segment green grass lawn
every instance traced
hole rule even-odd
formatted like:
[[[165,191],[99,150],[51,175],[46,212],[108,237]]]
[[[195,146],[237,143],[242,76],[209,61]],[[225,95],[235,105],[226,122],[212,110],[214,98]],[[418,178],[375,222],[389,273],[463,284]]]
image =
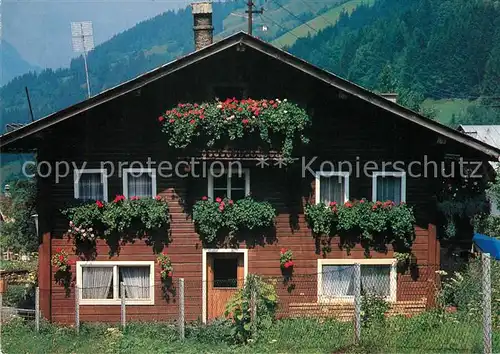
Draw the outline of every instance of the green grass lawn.
[[[317,33],[311,29],[311,27],[319,31],[336,23],[339,18],[341,13],[344,11],[350,14],[361,4],[368,4],[372,5],[376,0],[351,0],[338,6],[332,8],[326,12],[299,26],[292,29],[288,32],[271,42],[278,47],[290,46],[294,44],[298,37],[305,37],[309,35],[313,36]]]
[[[438,100],[432,99],[426,99],[422,105],[425,108],[431,108],[435,109],[437,114],[436,118],[441,124],[450,125],[453,115],[457,115],[466,111],[467,107],[474,104],[474,101],[470,101],[466,99],[442,99]]]
[[[399,318],[388,320],[382,324],[375,324],[362,328],[362,342],[358,347],[353,344],[353,327],[351,323],[340,323],[332,320],[322,321],[307,319],[277,321],[272,328],[259,334],[255,340],[245,344],[235,344],[231,339],[230,325],[226,323],[208,326],[187,326],[186,331],[186,339],[180,342],[175,328],[171,325],[154,323],[130,323],[125,332],[103,325],[82,325],[80,335],[76,334],[72,328],[60,327],[44,324],[37,335],[31,326],[19,321],[14,321],[2,327],[2,347],[5,353],[90,353],[94,354],[107,353],[257,353],[350,353],[387,352],[410,353],[443,352],[482,352],[482,334],[480,325],[449,316],[438,315],[430,313],[415,317],[411,319]],[[500,352],[500,333],[496,332],[494,336],[494,352]]]

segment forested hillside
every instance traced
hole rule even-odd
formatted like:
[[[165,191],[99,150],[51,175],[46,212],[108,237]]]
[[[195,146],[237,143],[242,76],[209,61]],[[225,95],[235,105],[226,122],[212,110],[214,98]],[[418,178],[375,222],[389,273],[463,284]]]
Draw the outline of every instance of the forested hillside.
[[[480,102],[491,106],[490,102],[500,95],[500,2],[484,0],[379,0],[372,6],[359,7],[351,16],[343,14],[335,27],[329,27],[312,38],[300,39],[290,50],[293,54],[368,88],[383,91],[397,90],[404,96],[408,96],[411,104],[419,103],[425,98],[442,99],[455,98],[472,100],[482,98]],[[493,111],[492,119],[496,119]]]

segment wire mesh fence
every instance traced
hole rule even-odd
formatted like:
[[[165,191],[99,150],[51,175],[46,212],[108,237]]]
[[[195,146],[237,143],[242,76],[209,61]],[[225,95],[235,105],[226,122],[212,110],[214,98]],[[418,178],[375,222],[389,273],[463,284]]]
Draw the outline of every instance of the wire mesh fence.
[[[231,326],[239,325],[247,330],[248,338],[257,338],[271,331],[278,331],[292,341],[312,333],[324,333],[346,346],[357,344],[374,345],[381,350],[391,351],[397,350],[450,351],[480,351],[491,352],[500,341],[500,262],[484,256],[483,260],[472,261],[461,273],[446,274],[436,266],[409,265],[406,269],[393,264],[329,264],[323,267],[321,273],[311,274],[289,273],[278,276],[260,276],[250,275],[246,278],[213,277],[203,281],[196,277],[153,282],[149,284],[147,278],[133,277],[116,284],[107,280],[106,285],[79,287],[61,288],[46,294],[46,290],[40,290],[41,303],[51,296],[52,306],[51,321],[72,325],[78,331],[81,322],[105,322],[126,328],[132,322],[160,322],[176,327],[180,339],[189,336],[194,326],[209,326],[223,319]],[[2,320],[6,321],[9,315],[37,322],[35,309],[26,310],[2,308]],[[94,285],[107,279],[95,278]]]

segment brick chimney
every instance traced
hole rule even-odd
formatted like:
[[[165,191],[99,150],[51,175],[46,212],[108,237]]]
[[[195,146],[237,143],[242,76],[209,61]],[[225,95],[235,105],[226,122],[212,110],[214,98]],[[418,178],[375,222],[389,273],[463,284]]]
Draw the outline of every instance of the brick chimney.
[[[212,13],[212,3],[205,1],[201,2],[192,3],[192,11],[194,22],[193,31],[194,29],[194,35],[195,49],[199,50],[213,43],[213,36]]]

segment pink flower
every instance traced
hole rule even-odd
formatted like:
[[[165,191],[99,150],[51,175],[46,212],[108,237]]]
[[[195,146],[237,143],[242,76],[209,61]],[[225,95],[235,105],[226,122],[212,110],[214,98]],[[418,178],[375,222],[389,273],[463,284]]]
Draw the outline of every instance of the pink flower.
[[[218,203],[219,203],[223,200],[219,197],[218,197],[214,200]]]
[[[169,123],[173,123],[176,121],[173,119],[169,119]]]
[[[229,204],[232,205],[233,205],[233,200],[229,200]]]
[[[334,202],[330,202],[330,207],[336,206],[337,204],[337,202],[333,201]]]
[[[361,198],[360,203],[364,203],[365,201],[366,200],[362,199]]]
[[[115,203],[117,203],[126,199],[125,198],[123,195],[116,195],[115,199],[112,201]]]
[[[285,248],[281,248],[280,253],[283,254],[287,251],[286,250]]]
[[[162,122],[165,118],[163,116],[159,116],[158,119],[159,122]]]
[[[190,124],[194,124],[197,122],[193,119],[191,119],[190,122]]]
[[[97,200],[96,203],[96,204],[98,208],[102,208],[104,205],[101,201]]]
[[[222,211],[224,210],[224,204],[221,203],[219,206],[219,210]]]
[[[158,201],[159,201],[163,198],[159,195],[158,195],[154,198]]]
[[[137,200],[140,198],[136,196],[132,196],[131,198],[130,196],[130,200]]]
[[[209,199],[208,198],[207,196],[203,196],[202,199],[203,200],[205,201]]]
[[[248,119],[244,119],[243,118],[242,123],[245,125],[249,123],[249,120]]]

